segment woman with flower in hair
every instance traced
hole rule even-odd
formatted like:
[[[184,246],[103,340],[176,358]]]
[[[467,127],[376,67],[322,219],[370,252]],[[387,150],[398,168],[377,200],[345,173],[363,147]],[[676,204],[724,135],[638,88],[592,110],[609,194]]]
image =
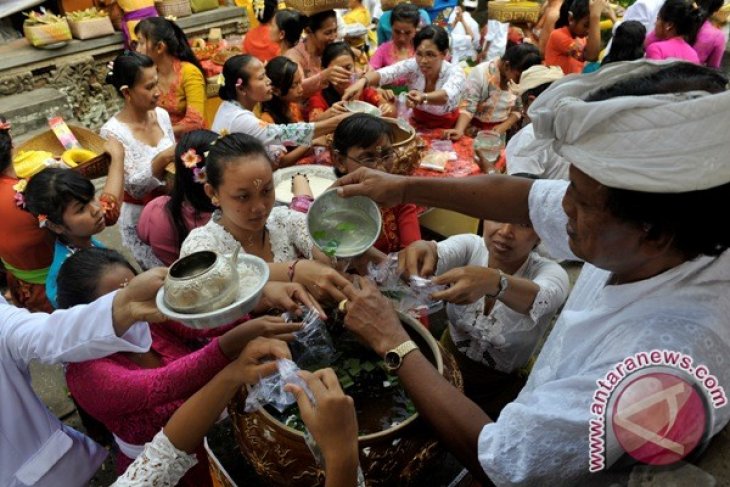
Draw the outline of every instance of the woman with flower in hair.
[[[39,226],[37,219],[22,209],[25,180],[19,179],[12,164],[12,141],[10,133],[11,124],[0,115],[0,227],[3,237],[0,241],[0,258],[6,271],[8,289],[13,302],[18,306],[27,308],[32,311],[52,311],[51,307],[47,300],[45,292],[45,282],[53,256],[53,237]]]
[[[171,265],[179,256],[181,246],[190,231],[207,223],[214,208],[209,198],[204,191],[206,155],[218,135],[208,130],[196,130],[183,135],[175,150],[175,171],[174,184],[170,194],[157,197],[145,206],[138,222],[137,231],[142,242],[150,246],[156,257],[167,266]]]

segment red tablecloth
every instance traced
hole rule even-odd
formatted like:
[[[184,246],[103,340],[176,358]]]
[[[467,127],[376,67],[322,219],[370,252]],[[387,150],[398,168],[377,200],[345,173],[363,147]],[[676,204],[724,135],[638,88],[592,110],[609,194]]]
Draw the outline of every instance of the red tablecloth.
[[[481,173],[481,168],[475,161],[472,138],[464,136],[460,140],[453,142],[454,150],[457,155],[457,159],[452,161],[447,162],[444,172],[427,169],[419,168],[415,171],[414,175],[418,176],[435,177],[461,177],[475,175]],[[442,139],[443,129],[434,129],[432,130],[419,130],[419,134],[426,144],[428,149],[434,140]]]

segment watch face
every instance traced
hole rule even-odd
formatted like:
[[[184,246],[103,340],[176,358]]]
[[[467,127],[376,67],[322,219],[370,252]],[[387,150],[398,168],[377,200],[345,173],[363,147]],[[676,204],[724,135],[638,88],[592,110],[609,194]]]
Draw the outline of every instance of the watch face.
[[[397,369],[399,366],[401,361],[401,357],[395,351],[390,351],[385,354],[384,360],[386,367],[391,370]]]

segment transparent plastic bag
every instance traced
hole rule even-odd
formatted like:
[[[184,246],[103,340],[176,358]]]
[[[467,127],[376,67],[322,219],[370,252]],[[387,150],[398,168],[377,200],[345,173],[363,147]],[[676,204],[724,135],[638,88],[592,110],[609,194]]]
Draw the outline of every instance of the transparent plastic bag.
[[[412,109],[407,106],[407,92],[403,92],[398,95],[396,103],[397,109],[397,114],[398,118],[406,121],[410,120],[412,113]]]
[[[432,293],[444,290],[446,286],[433,284],[431,280],[413,275],[406,284],[398,275],[398,256],[396,252],[388,255],[387,259],[377,264],[368,263],[368,278],[374,281],[382,292],[394,302],[397,310],[418,318],[430,315],[442,309],[444,305],[442,301],[434,301],[429,297]]]
[[[248,397],[245,404],[245,411],[249,413],[253,412],[269,404],[280,412],[281,412],[296,402],[294,395],[284,390],[284,386],[288,384],[293,384],[302,388],[314,404],[314,396],[304,380],[297,373],[301,370],[293,361],[286,359],[277,359],[277,364],[278,372],[267,377],[262,378],[259,383],[249,389]]]
[[[312,369],[325,367],[333,363],[336,357],[336,352],[325,322],[321,320],[318,313],[312,309],[302,307],[303,314],[301,318],[291,313],[286,313],[282,316],[287,322],[302,321],[302,329],[294,333],[295,340],[289,344],[293,360],[300,368]]]

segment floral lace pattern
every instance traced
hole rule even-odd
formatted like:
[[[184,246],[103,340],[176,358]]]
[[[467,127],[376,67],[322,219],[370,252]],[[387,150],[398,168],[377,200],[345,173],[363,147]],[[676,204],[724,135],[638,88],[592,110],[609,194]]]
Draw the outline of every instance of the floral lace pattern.
[[[220,133],[244,133],[259,139],[264,145],[305,146],[311,145],[314,132],[314,124],[308,123],[276,124],[271,124],[257,118],[253,112],[242,107],[238,102],[224,101],[219,108],[212,125],[211,130]]]
[[[155,110],[158,124],[163,132],[163,136],[155,147],[151,146],[137,140],[127,125],[121,122],[114,116],[101,128],[100,133],[103,138],[113,138],[121,143],[124,149],[124,189],[131,197],[139,199],[165,184],[152,175],[151,161],[157,154],[173,145],[175,138],[169,116],[165,110],[160,107]],[[143,269],[147,269],[164,264],[155,256],[151,248],[142,242],[137,233],[136,228],[143,206],[125,202],[122,206],[120,214],[120,229],[123,245],[131,250],[134,257]]]
[[[436,115],[441,115],[452,112],[459,106],[464,91],[466,79],[463,69],[457,65],[453,65],[447,61],[443,61],[438,79],[435,85],[435,90],[445,90],[448,96],[448,102],[443,105],[419,105],[420,110]],[[414,57],[376,71],[381,76],[380,85],[387,85],[395,83],[400,79],[406,79],[409,89],[424,91],[426,82],[425,77],[418,66]]]
[[[451,336],[457,348],[473,360],[503,372],[510,373],[526,365],[547,328],[553,316],[568,295],[569,285],[567,273],[556,263],[544,258],[533,252],[514,276],[531,280],[540,287],[529,314],[525,315],[514,311],[501,301],[497,301],[488,314],[484,314],[485,298],[467,305],[446,305]],[[475,235],[457,235],[439,243],[437,274],[462,266],[487,266],[489,254],[482,237]]]
[[[274,262],[287,262],[302,257],[308,259],[312,258],[313,243],[307,229],[305,214],[291,210],[285,207],[274,207],[266,223]],[[218,209],[213,215],[208,223],[202,227],[192,230],[183,243],[180,255],[182,257],[198,251],[209,250],[228,255],[232,254],[241,244],[221,225],[220,220],[222,215]]]
[[[162,430],[154,436],[152,442],[146,444],[143,452],[111,486],[116,487],[141,487],[145,486],[164,487],[174,487],[191,467],[197,464],[196,456],[177,449]]]

